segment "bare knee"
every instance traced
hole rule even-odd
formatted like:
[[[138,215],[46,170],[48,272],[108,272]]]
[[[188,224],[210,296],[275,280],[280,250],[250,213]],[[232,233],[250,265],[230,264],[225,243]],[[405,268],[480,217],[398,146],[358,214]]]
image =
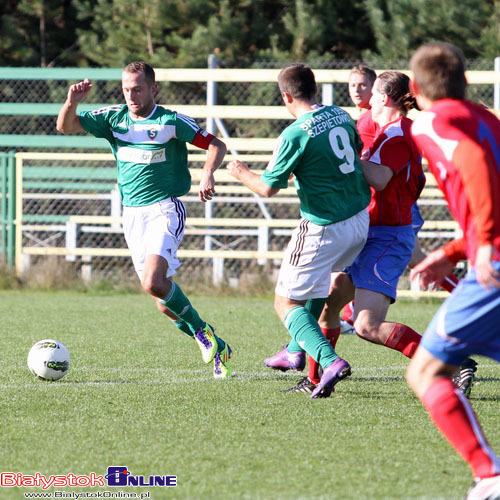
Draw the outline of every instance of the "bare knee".
[[[170,290],[171,286],[170,280],[164,277],[160,277],[153,275],[147,275],[142,278],[141,284],[144,290],[149,294],[154,297],[162,299],[167,295]]]
[[[408,366],[406,374],[406,379],[408,384],[418,397],[422,400],[428,388],[437,380],[443,378],[451,378],[457,367],[445,363],[432,355],[420,346],[415,353]]]
[[[377,344],[384,344],[384,339],[382,338],[381,329],[380,331],[381,324],[380,322],[371,320],[363,315],[358,313],[353,326],[358,336],[370,342]]]

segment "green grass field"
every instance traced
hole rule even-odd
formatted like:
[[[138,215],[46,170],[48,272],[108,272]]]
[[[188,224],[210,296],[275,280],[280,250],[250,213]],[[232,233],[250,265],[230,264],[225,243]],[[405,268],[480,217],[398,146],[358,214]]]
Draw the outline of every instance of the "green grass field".
[[[340,383],[330,399],[312,400],[302,394],[280,394],[300,378],[300,374],[277,374],[264,367],[262,359],[277,351],[288,336],[272,310],[272,299],[192,297],[194,305],[231,345],[234,352],[232,366],[236,377],[230,380],[213,380],[211,365],[203,365],[196,343],[176,331],[145,295],[88,295],[76,293],[0,292],[2,350],[0,354],[0,472],[53,475],[106,474],[108,466],[127,466],[132,475],[177,475],[178,487],[52,488],[50,494],[115,491],[149,494],[151,499],[394,500],[463,499],[472,479],[468,468],[439,434],[403,379],[408,360],[398,353],[345,334],[340,338],[337,351],[353,365],[353,377]],[[500,451],[500,365],[479,357],[480,367],[471,398],[493,448]],[[72,369],[62,381],[50,383],[34,379],[25,364],[30,345],[43,338],[54,338],[66,344],[72,356]],[[393,305],[389,316],[422,331],[439,305],[435,303],[403,302]],[[41,488],[2,488],[0,499],[25,499],[25,493],[42,492]]]

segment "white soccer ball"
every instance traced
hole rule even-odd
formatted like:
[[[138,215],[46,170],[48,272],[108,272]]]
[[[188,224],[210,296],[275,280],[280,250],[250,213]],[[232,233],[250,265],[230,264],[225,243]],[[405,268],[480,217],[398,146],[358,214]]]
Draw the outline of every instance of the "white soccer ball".
[[[48,339],[44,339],[34,344],[29,352],[27,361],[28,367],[33,374],[39,378],[44,380],[53,381],[61,379],[69,370],[70,366],[70,356],[68,351],[64,345],[56,340]]]

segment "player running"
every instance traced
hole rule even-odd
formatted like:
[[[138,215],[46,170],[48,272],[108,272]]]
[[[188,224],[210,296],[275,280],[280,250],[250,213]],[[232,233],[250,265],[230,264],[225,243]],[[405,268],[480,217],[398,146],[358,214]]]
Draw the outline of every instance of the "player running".
[[[472,266],[468,274],[442,305],[428,327],[407,371],[407,381],[429,413],[434,423],[471,468],[475,479],[475,484],[468,493],[467,500],[500,500],[500,459],[490,448],[469,402],[451,381],[453,373],[466,357],[474,353],[486,356],[500,362],[500,121],[491,113],[482,107],[465,100],[466,87],[465,62],[463,55],[457,47],[444,43],[431,43],[420,47],[409,61],[414,75],[414,93],[423,111],[412,126],[412,135],[429,162],[429,167],[445,197],[450,210],[463,230],[463,238],[452,242],[433,252],[412,270],[411,277],[420,276],[421,285],[425,288],[432,282],[440,282],[459,260],[467,258]]]
[[[199,188],[199,199],[204,202],[211,200],[215,192],[214,171],[220,166],[226,151],[225,144],[199,127],[193,119],[156,105],[154,95],[157,89],[153,67],[143,62],[135,62],[126,66],[122,74],[122,89],[126,104],[113,106],[76,114],[78,104],[86,97],[92,86],[88,79],[70,86],[66,100],[58,114],[57,129],[64,134],[87,132],[107,140],[117,161],[119,186],[123,207],[123,228],[126,241],[143,288],[156,302],[158,309],[172,320],[177,328],[198,342],[205,364],[214,361],[214,378],[226,378],[231,376],[229,361],[231,350],[228,344],[215,335],[213,328],[202,320],[181,289],[171,278],[181,264],[177,257],[177,251],[184,234],[186,215],[184,204],[178,197],[187,193],[192,185],[188,168],[186,142],[208,151]]]
[[[252,173],[246,164],[236,160],[227,165],[230,174],[241,181],[254,192],[266,197],[272,196],[288,186],[289,176],[293,174],[300,202],[301,220],[291,237],[281,267],[275,291],[275,309],[292,338],[289,346],[265,363],[279,369],[288,369],[289,365],[302,370],[305,364],[305,351],[321,365],[324,374],[310,397],[329,397],[336,383],[349,375],[351,371],[349,364],[338,356],[319,328],[317,319],[328,293],[331,272],[350,265],[365,243],[368,229],[368,215],[366,210],[370,197],[370,189],[363,176],[358,156],[361,146],[354,122],[346,112],[335,106],[320,106],[316,101],[317,87],[312,69],[302,64],[293,64],[280,71],[278,82],[284,104],[296,120],[284,130],[278,139],[273,156],[262,176]]]

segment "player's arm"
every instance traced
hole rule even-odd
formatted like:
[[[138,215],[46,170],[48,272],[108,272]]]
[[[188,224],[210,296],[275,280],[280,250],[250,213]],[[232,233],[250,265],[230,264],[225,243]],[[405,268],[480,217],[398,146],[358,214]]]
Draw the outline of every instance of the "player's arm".
[[[78,104],[84,99],[92,87],[92,85],[88,79],[85,80],[70,86],[68,92],[66,100],[60,110],[57,119],[56,129],[63,134],[73,134],[85,131],[81,126],[79,117],[76,113]]]
[[[265,183],[258,174],[256,174],[249,169],[248,165],[238,160],[232,160],[226,167],[230,175],[241,181],[248,188],[255,193],[267,198],[273,196],[279,192],[279,189],[274,188]]]
[[[368,161],[364,160],[360,160],[361,168],[365,178],[368,184],[373,187],[377,191],[382,191],[387,185],[390,180],[394,175],[394,171],[389,167]]]
[[[199,199],[204,202],[211,200],[215,192],[215,186],[214,171],[221,165],[227,150],[225,143],[220,140],[216,137],[210,134],[210,141],[207,147],[207,157],[202,170],[202,176],[199,187]],[[198,145],[195,137],[194,145]]]
[[[494,231],[495,224],[494,219],[494,212],[500,201],[493,190],[494,182],[490,178],[492,174],[484,149],[474,141],[466,139],[459,142],[453,154],[453,162],[460,174],[470,209],[475,222],[478,248],[475,258],[475,267],[477,281],[486,288],[500,287],[500,273],[492,266]]]
[[[426,290],[432,283],[440,284],[446,276],[450,274],[457,263],[450,259],[445,246],[432,252],[425,258],[411,269],[410,274],[410,280],[414,280],[419,274],[419,282],[422,289]],[[460,244],[460,240],[455,240],[456,244]]]

